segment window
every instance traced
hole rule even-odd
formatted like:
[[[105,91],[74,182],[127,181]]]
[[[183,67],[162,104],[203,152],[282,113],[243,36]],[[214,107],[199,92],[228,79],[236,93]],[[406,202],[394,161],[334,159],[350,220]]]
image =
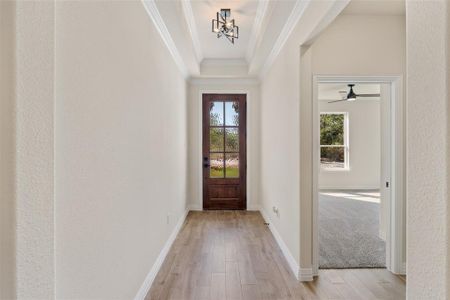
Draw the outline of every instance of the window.
[[[320,161],[322,169],[331,170],[343,170],[348,169],[349,164],[348,161],[348,113],[320,113]]]

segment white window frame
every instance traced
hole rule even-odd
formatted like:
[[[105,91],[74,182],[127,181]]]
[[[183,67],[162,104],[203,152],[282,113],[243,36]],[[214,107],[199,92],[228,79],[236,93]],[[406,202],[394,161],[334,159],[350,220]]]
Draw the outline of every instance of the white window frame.
[[[321,145],[320,142],[320,135],[319,138],[319,161],[320,169],[323,171],[332,171],[330,172],[339,171],[349,171],[350,169],[349,154],[349,113],[347,112],[333,112],[323,111],[325,112],[320,112],[320,115],[337,114],[344,115],[344,144],[342,145]],[[333,167],[327,168],[323,167],[320,161],[321,159],[321,148],[323,147],[344,147],[344,167],[342,168]]]

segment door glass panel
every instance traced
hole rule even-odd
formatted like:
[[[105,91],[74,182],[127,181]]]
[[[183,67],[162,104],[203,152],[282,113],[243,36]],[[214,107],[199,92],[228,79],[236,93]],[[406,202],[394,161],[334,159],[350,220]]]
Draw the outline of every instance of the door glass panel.
[[[221,153],[211,153],[210,156],[210,177],[213,178],[223,178],[224,176],[224,155]]]
[[[210,126],[223,126],[224,122],[224,102],[216,102],[216,101],[210,103]]]
[[[224,129],[222,128],[210,128],[210,151],[213,152],[223,152],[224,150]]]
[[[226,162],[226,177],[229,178],[238,178],[239,176],[239,153],[230,153],[226,154],[226,159],[225,164]]]
[[[226,117],[225,121],[225,125],[228,126],[238,126],[239,124],[239,102],[225,102],[225,117]]]
[[[239,133],[238,128],[226,128],[225,130],[226,134],[225,147],[225,151],[230,152],[238,152],[239,150]]]

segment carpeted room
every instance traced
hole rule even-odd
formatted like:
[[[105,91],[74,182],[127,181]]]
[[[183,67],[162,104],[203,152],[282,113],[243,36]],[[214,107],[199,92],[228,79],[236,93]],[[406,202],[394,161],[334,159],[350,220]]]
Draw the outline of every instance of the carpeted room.
[[[381,88],[381,84],[358,84],[353,86],[348,83],[321,83],[319,87],[320,135],[319,206],[319,268],[326,269],[369,268],[382,268],[386,267],[385,227],[383,206],[381,202],[384,192],[380,187],[380,182],[385,169],[382,164],[381,119],[380,102],[384,100],[379,96]],[[371,95],[366,97],[358,97],[354,100],[348,101],[347,96],[352,91],[358,95]]]

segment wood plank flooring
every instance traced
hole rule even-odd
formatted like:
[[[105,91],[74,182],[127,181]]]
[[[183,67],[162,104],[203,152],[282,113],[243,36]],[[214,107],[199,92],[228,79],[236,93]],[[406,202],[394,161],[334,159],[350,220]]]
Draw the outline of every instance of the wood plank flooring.
[[[259,212],[239,211],[206,211],[202,212],[190,212],[185,223],[160,270],[146,299],[208,299],[212,300],[231,299],[268,299],[272,300],[281,299],[405,299],[405,280],[383,269],[321,270],[315,281],[307,283],[298,282],[292,273],[281,251]]]

